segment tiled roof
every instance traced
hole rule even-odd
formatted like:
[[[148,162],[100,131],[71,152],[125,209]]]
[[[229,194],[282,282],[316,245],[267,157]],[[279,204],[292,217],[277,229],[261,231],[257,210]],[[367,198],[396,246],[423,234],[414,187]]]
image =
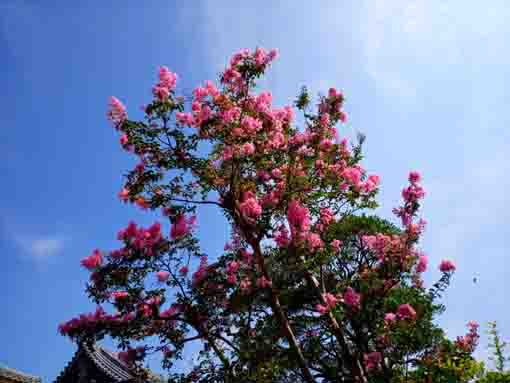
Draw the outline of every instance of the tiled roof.
[[[116,382],[123,382],[132,380],[134,377],[130,372],[128,367],[127,367],[113,354],[94,343],[90,345],[84,345],[84,350],[89,357],[94,363],[95,365]]]
[[[24,383],[39,383],[41,382],[41,378],[20,372],[16,370],[6,367],[0,366],[0,377],[6,378],[17,382]]]
[[[123,383],[130,382],[135,380],[135,376],[131,373],[129,368],[122,362],[118,359],[117,355],[103,348],[94,342],[90,344],[84,343],[80,344],[78,349],[73,358],[68,364],[55,381],[55,383],[60,383],[62,380],[65,374],[76,362],[80,357],[84,356],[91,360],[95,366],[107,376],[117,383]],[[149,371],[148,370],[149,380],[154,383],[163,381],[163,379]]]
[[[55,383],[61,382],[67,372],[77,361],[80,357],[84,356],[91,361],[101,371],[115,382],[121,383],[131,381],[134,377],[130,372],[128,367],[123,364],[114,354],[102,348],[94,342],[93,344],[81,343],[79,346],[77,351],[71,360],[57,378],[56,377]]]

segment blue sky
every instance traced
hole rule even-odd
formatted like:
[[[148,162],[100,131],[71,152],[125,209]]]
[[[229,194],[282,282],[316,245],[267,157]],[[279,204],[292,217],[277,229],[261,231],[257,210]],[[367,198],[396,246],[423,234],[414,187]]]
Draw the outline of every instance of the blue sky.
[[[116,95],[128,105],[131,116],[137,116],[139,106],[147,100],[159,65],[167,65],[180,75],[179,87],[187,93],[202,80],[214,79],[232,53],[240,48],[278,47],[281,54],[264,83],[281,105],[291,102],[303,84],[318,92],[335,86],[345,91],[350,121],[341,134],[352,137],[358,130],[368,135],[365,166],[382,176],[381,214],[389,218],[410,169],[421,170],[428,193],[422,213],[430,224],[422,246],[433,266],[427,277],[429,282],[438,276],[435,265],[443,258],[455,259],[459,270],[444,300],[448,308],[441,321],[451,337],[462,334],[467,320],[498,320],[504,334],[510,337],[510,314],[504,304],[509,287],[508,237],[510,167],[506,154],[509,148],[510,58],[504,37],[510,36],[510,9],[505,1],[477,2],[428,0],[287,2],[258,1],[254,4],[221,1],[173,2],[114,2],[87,1],[78,6],[62,1],[1,1],[0,8],[0,250],[4,264],[0,271],[0,288],[4,300],[0,324],[0,362],[52,381],[72,356],[75,347],[56,332],[58,322],[92,308],[83,291],[87,273],[79,267],[79,260],[97,247],[106,249],[115,247],[115,233],[131,219],[149,223],[153,219],[119,203],[116,196],[122,182],[121,174],[133,165],[133,159],[120,150],[117,136],[105,119],[107,97]],[[219,214],[205,210],[199,231],[206,251],[214,257],[229,236]],[[477,353],[485,357],[484,340]],[[474,275],[479,276],[479,284],[471,282]]]

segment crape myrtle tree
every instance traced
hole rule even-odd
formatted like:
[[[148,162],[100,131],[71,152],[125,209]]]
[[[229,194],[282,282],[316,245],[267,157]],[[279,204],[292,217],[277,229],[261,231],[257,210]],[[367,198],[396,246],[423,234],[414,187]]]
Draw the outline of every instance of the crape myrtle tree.
[[[176,75],[162,66],[150,103],[144,109],[143,121],[130,120],[120,100],[111,98],[108,117],[120,135],[121,147],[139,158],[139,163],[128,174],[118,198],[146,210],[160,212],[167,223],[144,227],[131,223],[118,233],[120,248],[107,252],[96,250],[80,263],[91,272],[87,293],[98,306],[95,312],[82,315],[58,326],[61,333],[80,343],[110,336],[124,349],[118,356],[141,375],[145,356],[159,352],[171,382],[354,382],[427,381],[443,367],[436,362],[451,357],[468,363],[477,340],[476,329],[452,343],[431,320],[445,308],[436,302],[450,281],[456,265],[445,259],[440,266],[442,278],[427,290],[420,276],[427,270],[427,258],[417,247],[426,223],[417,216],[424,193],[418,172],[410,172],[401,207],[394,208],[399,227],[368,213],[377,207],[378,175],[369,175],[361,165],[363,137],[351,144],[336,130],[346,119],[343,94],[334,88],[319,97],[315,108],[305,87],[301,91],[293,107],[274,108],[270,91],[256,91],[256,81],[278,55],[276,50],[257,49],[253,52],[244,49],[232,57],[217,86],[211,80],[194,89],[191,100],[176,95]],[[195,236],[196,210],[198,205],[211,205],[222,211],[232,235],[222,254],[204,255]],[[172,368],[189,343],[200,344],[197,364],[187,373]],[[304,115],[301,130],[294,123],[295,109]]]

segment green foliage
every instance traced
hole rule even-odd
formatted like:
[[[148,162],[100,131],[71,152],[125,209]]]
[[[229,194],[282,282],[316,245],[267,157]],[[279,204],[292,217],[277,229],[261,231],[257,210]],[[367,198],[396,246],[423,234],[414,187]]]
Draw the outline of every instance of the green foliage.
[[[489,357],[489,359],[494,361],[496,370],[498,372],[504,372],[506,362],[510,359],[504,356],[504,349],[507,345],[507,342],[502,341],[500,337],[496,322],[494,321],[488,323],[489,328],[488,333],[491,337],[491,343],[489,343],[489,348],[493,349],[493,356]]]
[[[484,376],[477,380],[476,379],[476,383],[510,383],[510,372],[490,371],[483,375]]]

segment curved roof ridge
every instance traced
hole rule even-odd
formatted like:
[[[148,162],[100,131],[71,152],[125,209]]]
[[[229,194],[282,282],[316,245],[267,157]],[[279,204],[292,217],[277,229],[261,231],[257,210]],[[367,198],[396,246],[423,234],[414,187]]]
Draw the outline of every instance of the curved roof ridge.
[[[134,377],[127,366],[126,366],[115,356],[110,352],[104,349],[95,342],[89,346],[84,347],[85,351],[90,358],[98,368],[100,368],[103,372],[116,381],[120,383],[121,382],[129,380],[134,379]]]
[[[36,376],[25,373],[12,368],[6,366],[2,364],[2,366],[0,366],[0,377],[4,377],[20,382],[30,382],[39,383],[41,382],[41,378]]]

